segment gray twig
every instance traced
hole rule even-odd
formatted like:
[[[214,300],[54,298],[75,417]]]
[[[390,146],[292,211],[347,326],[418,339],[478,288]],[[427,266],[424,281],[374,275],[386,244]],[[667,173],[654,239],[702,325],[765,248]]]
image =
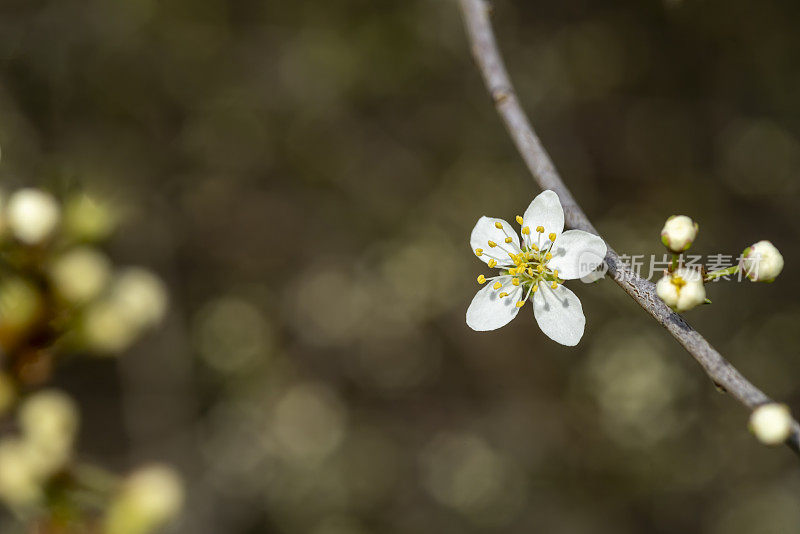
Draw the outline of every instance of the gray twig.
[[[519,103],[499,50],[489,18],[490,8],[486,0],[459,0],[473,54],[495,106],[518,150],[537,184],[543,189],[550,189],[557,193],[564,208],[566,225],[599,235],[562,180]],[[671,310],[656,296],[654,283],[639,277],[624,265],[615,251],[609,247],[605,260],[612,278],[645,310],[675,338],[700,365],[718,388],[729,393],[750,410],[762,404],[772,402],[770,398],[750,382],[679,315]],[[791,434],[785,443],[800,456],[800,426],[795,419]]]

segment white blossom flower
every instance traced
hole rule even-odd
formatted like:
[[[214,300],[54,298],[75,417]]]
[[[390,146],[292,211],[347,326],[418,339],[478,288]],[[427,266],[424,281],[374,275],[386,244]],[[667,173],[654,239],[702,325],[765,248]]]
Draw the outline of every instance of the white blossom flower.
[[[49,270],[52,281],[58,293],[70,302],[79,303],[85,303],[97,297],[103,290],[111,278],[111,264],[107,257],[96,249],[86,246],[80,246],[72,249],[55,259]]]
[[[784,265],[784,261],[783,257],[776,247],[769,241],[763,240],[748,247],[743,253],[742,264],[742,268],[745,274],[751,281],[758,282],[773,282],[782,270]]]
[[[184,499],[184,488],[180,477],[175,470],[167,466],[155,464],[140,469],[128,477],[124,483],[120,493],[113,501],[106,515],[104,532],[108,534],[146,534],[158,528],[175,517],[181,510]]]
[[[40,243],[50,236],[55,229],[60,217],[60,206],[54,197],[48,193],[37,189],[28,188],[19,190],[10,196],[6,209],[7,224],[17,239],[29,245],[34,245]]]
[[[671,251],[675,253],[679,253],[689,249],[697,235],[699,225],[687,216],[683,215],[676,216],[674,215],[668,218],[661,232],[662,243]]]
[[[513,319],[532,294],[534,316],[542,331],[552,339],[564,345],[575,346],[584,333],[585,319],[580,301],[574,293],[562,285],[564,281],[584,277],[603,263],[607,248],[603,240],[598,236],[579,230],[564,231],[564,213],[557,194],[547,189],[532,201],[523,216],[517,216],[516,221],[521,227],[522,240],[505,220],[485,216],[480,218],[472,231],[470,243],[475,254],[490,267],[499,269],[498,275],[492,277],[478,276],[478,283],[487,285],[476,294],[466,313],[466,323],[475,331],[489,331],[502,327]]]
[[[785,404],[772,403],[759,406],[752,412],[749,423],[750,428],[758,439],[763,443],[769,445],[776,445],[782,443],[788,438],[791,433],[792,425],[792,417],[789,409]]]
[[[702,275],[699,270],[686,267],[681,267],[673,272],[666,274],[656,285],[656,290],[657,294],[669,307],[678,312],[685,312],[705,302],[706,296]]]

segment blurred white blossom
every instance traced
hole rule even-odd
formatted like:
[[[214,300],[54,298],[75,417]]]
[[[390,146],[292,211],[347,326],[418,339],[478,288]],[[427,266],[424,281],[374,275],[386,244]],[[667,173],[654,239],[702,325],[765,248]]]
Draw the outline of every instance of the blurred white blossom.
[[[61,211],[58,203],[52,195],[40,190],[29,188],[16,191],[10,196],[6,209],[6,221],[14,235],[21,241],[30,245],[38,244],[49,237],[55,229],[59,221]]]
[[[145,534],[153,531],[172,519],[180,512],[184,499],[183,484],[180,477],[174,469],[163,465],[151,465],[139,469],[125,480],[119,493],[113,501],[104,520],[105,534]]]
[[[55,259],[49,270],[51,278],[56,290],[62,297],[71,302],[78,303],[88,302],[98,296],[105,288],[111,277],[111,263],[103,253],[93,248],[83,246],[72,249]]]

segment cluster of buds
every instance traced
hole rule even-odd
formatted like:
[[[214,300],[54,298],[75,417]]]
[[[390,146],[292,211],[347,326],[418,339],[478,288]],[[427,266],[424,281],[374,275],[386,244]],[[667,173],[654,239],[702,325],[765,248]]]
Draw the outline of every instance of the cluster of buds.
[[[763,240],[752,245],[744,250],[739,264],[729,268],[708,272],[703,269],[684,265],[682,254],[690,248],[697,237],[700,226],[687,215],[669,216],[661,232],[661,241],[672,254],[673,259],[670,266],[656,285],[656,293],[672,310],[679,312],[685,312],[705,303],[711,303],[706,297],[705,283],[721,277],[731,275],[741,271],[752,282],[772,282],[780,273],[784,265],[783,257],[771,242]]]
[[[141,267],[116,267],[102,248],[119,222],[110,205],[88,194],[75,194],[61,202],[48,192],[26,187],[8,194],[0,191],[0,383],[0,416],[16,420],[15,431],[0,436],[0,502],[43,532],[63,532],[64,511],[68,508],[71,522],[77,521],[89,531],[116,534],[147,534],[178,514],[184,496],[179,476],[167,467],[144,467],[124,479],[97,467],[77,464],[72,456],[79,420],[78,408],[67,394],[51,389],[38,389],[51,378],[53,370],[66,356],[85,354],[103,356],[119,354],[164,318],[167,308],[166,286],[157,275]],[[103,503],[104,510],[88,509],[72,495],[93,494],[94,501]]]
[[[27,188],[6,195],[0,194],[0,347],[5,355],[4,371],[21,387],[43,383],[48,379],[58,357],[66,353],[81,352],[102,355],[117,354],[129,347],[146,329],[157,324],[166,312],[167,302],[165,286],[157,276],[147,270],[136,267],[115,268],[101,247],[114,230],[116,220],[109,205],[84,193],[67,198],[63,205],[52,195],[42,190]]]

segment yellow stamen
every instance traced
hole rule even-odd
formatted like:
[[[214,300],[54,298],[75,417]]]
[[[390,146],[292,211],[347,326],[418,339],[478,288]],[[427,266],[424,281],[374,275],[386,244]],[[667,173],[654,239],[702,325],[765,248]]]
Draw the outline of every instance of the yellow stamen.
[[[495,282],[493,286],[493,289],[496,290],[500,289],[502,286],[503,285],[499,282]]]
[[[551,259],[552,259],[552,254],[548,252],[545,256],[545,260],[548,261]]]
[[[524,299],[523,301],[519,301],[516,303],[516,307],[519,308],[523,307],[525,303]]]
[[[555,241],[557,236],[556,235],[555,233],[550,233],[548,236],[549,240],[551,241]]]
[[[502,223],[498,222],[495,222],[494,224],[497,229],[502,229],[503,227]]]
[[[497,244],[493,241],[489,240],[488,243],[489,247],[493,248],[497,246]]]
[[[532,277],[534,274],[534,272],[532,268],[529,268],[528,271],[528,275]]]
[[[556,268],[553,272],[553,276],[556,278],[558,278],[558,271]]]
[[[538,283],[537,283],[532,286],[531,292],[534,293],[538,290]]]
[[[488,263],[488,265],[490,268],[494,268],[497,264],[497,260],[493,259],[490,259]]]
[[[540,225],[536,227],[536,231],[539,233],[543,233],[544,231],[544,227]]]
[[[516,222],[520,225],[522,225],[524,221],[523,222],[523,218],[519,215],[516,215]]]
[[[544,270],[544,266],[540,264],[536,266],[536,270],[540,273],[542,273]]]
[[[480,284],[484,284],[486,281],[486,279],[484,275],[482,274],[477,277],[477,282]]]
[[[528,226],[526,226],[521,229],[521,233],[525,235],[529,235],[530,233],[530,227]]]
[[[479,248],[478,247],[475,251],[476,256],[480,257],[483,253],[483,249]]]
[[[509,294],[506,292],[501,292],[498,296],[499,298],[503,298],[508,296]]]
[[[515,286],[519,286],[520,284],[520,280],[517,278],[513,278],[512,280],[512,284]]]
[[[505,239],[505,243],[510,243],[512,242],[512,238],[510,237],[506,237]]]
[[[555,281],[553,281],[551,285],[551,288],[555,290],[558,286],[558,283]]]
[[[535,244],[531,244],[532,249],[536,251],[539,251],[539,247]]]

